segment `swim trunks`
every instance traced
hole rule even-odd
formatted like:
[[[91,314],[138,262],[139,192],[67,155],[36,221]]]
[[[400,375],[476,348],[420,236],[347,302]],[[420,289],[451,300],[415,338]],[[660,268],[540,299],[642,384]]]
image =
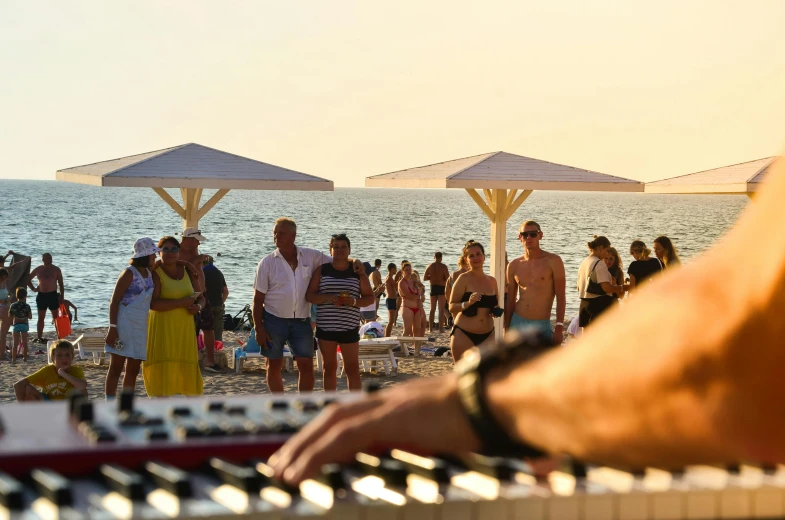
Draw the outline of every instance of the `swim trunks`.
[[[532,320],[523,318],[514,312],[511,319],[509,330],[515,330],[527,333],[531,333],[535,336],[538,343],[544,346],[549,346],[553,345],[553,331],[550,320]]]
[[[431,296],[440,296],[445,295],[445,286],[443,285],[435,285],[431,284],[431,288],[430,293]]]
[[[397,299],[395,298],[387,298],[386,301],[386,305],[388,310],[391,311],[396,311],[400,309],[397,305]]]
[[[56,290],[51,292],[43,293],[39,292],[36,297],[36,305],[39,310],[44,309],[48,309],[53,312],[56,312],[59,308],[60,304],[58,292]]]
[[[19,323],[14,325],[13,326],[13,330],[11,330],[15,333],[26,333],[29,331],[29,327],[28,323]]]

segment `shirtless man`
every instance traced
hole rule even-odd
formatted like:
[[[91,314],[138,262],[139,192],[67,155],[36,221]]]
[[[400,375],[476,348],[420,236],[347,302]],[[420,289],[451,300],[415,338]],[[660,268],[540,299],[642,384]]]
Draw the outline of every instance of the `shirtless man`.
[[[394,263],[389,263],[387,267],[388,273],[384,283],[387,297],[386,300],[386,304],[388,311],[388,323],[385,328],[385,337],[389,337],[396,322],[400,303],[396,279],[397,268]]]
[[[445,297],[445,288],[447,281],[450,277],[450,272],[446,265],[442,263],[442,252],[435,252],[434,257],[434,262],[428,265],[423,276],[425,281],[430,281],[430,307],[428,325],[429,332],[434,332],[434,320],[436,311],[438,306],[439,328],[439,333],[444,332],[444,326],[447,322],[444,310],[446,300]]]
[[[375,259],[374,264],[374,268],[370,275],[370,279],[372,287],[376,302],[376,310],[378,313],[378,307],[379,309],[381,295],[384,291],[384,285],[380,271],[382,264],[381,259]]]
[[[191,271],[195,274],[199,287],[194,287],[194,291],[205,293],[206,286],[203,270],[204,263],[208,256],[200,253],[198,249],[201,242],[207,240],[196,227],[188,227],[183,232],[179,255],[179,260],[189,263],[192,267]],[[205,297],[205,304],[201,311],[194,316],[197,332],[202,329],[205,348],[205,370],[214,373],[220,372],[220,367],[215,360],[215,349],[214,320],[212,308]]]
[[[53,265],[51,254],[45,252],[42,256],[43,265],[37,267],[29,274],[28,286],[32,291],[37,293],[36,300],[38,317],[37,324],[37,336],[32,343],[44,343],[46,342],[42,337],[47,308],[50,310],[53,319],[56,317],[60,304],[64,299],[64,287],[62,273],[59,267]],[[39,286],[35,287],[32,282],[37,277]],[[57,288],[59,284],[60,291],[58,295]]]
[[[538,223],[528,220],[521,225],[519,238],[524,248],[524,255],[511,261],[507,268],[507,299],[505,307],[505,330],[534,329],[543,345],[560,345],[563,339],[566,302],[565,289],[566,283],[563,262],[559,256],[542,250],[539,245],[543,235]],[[554,298],[557,302],[555,331],[551,328],[550,319]]]

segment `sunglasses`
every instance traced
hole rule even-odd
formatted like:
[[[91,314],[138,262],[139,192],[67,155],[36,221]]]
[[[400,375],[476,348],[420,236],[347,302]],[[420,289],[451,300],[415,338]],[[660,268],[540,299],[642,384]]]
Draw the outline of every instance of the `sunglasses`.
[[[535,238],[539,235],[540,231],[524,231],[519,233],[519,236],[524,239],[529,238]]]
[[[161,249],[162,252],[167,253],[175,253],[179,252],[180,248],[175,246],[171,247],[165,247]]]

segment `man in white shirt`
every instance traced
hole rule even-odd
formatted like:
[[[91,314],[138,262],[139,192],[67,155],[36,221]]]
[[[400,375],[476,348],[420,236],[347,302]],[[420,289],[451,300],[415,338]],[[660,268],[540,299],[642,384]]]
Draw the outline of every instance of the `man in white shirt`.
[[[261,348],[261,353],[267,358],[266,379],[269,390],[274,393],[283,393],[283,382],[281,374],[284,344],[288,343],[299,372],[298,388],[300,392],[310,392],[314,389],[313,346],[313,335],[310,318],[311,304],[304,298],[312,275],[322,264],[331,262],[332,258],[319,250],[295,246],[296,224],[293,220],[281,217],[275,222],[273,236],[277,249],[264,257],[258,264],[254,286],[255,290],[252,311],[256,339]],[[362,263],[355,259],[354,264],[355,271],[364,274]]]

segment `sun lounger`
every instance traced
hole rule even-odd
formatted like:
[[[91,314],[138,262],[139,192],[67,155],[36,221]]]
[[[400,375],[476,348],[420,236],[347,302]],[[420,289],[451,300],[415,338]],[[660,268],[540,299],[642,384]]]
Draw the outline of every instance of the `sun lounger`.
[[[260,352],[251,352],[244,350],[244,347],[238,347],[234,349],[233,354],[236,374],[240,374],[242,372],[244,363],[246,359],[265,359]],[[286,347],[285,345],[283,354],[284,364],[284,370],[290,373],[293,369],[293,356],[287,345]]]
[[[374,363],[380,363],[387,376],[397,373],[397,362],[392,350],[401,343],[396,338],[379,338],[377,339],[366,339],[360,340],[358,356],[360,365],[362,371],[370,370]],[[337,376],[342,378],[344,370],[343,355],[338,351]],[[323,358],[320,351],[317,351],[317,372],[322,373]]]
[[[79,354],[80,360],[87,360],[91,358],[96,365],[103,365],[106,360],[108,359],[105,350],[105,335],[83,334],[72,342],[75,346]]]
[[[426,342],[432,340],[427,337],[418,337],[396,336],[385,338],[386,339],[392,339],[396,340],[400,343],[403,356],[407,357],[410,355],[408,351],[408,344],[412,344],[412,345],[416,342]]]

